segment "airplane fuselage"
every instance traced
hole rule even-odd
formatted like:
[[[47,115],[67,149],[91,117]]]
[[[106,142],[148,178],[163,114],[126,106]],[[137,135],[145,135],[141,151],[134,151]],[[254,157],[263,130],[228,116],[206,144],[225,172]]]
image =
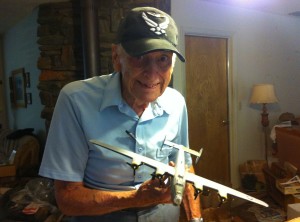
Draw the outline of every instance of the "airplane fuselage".
[[[172,179],[172,184],[171,188],[172,198],[174,204],[179,205],[181,204],[185,188],[186,181],[185,176],[185,168],[186,170],[184,153],[183,149],[179,149],[178,152],[175,165],[175,173],[173,178]]]

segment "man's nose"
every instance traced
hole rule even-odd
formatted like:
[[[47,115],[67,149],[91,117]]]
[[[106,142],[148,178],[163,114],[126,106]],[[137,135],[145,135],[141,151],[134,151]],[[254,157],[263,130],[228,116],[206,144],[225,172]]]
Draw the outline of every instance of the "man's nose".
[[[156,59],[152,59],[148,58],[145,62],[144,68],[145,66],[145,71],[149,74],[155,74],[159,72],[160,70],[159,64],[158,63]]]

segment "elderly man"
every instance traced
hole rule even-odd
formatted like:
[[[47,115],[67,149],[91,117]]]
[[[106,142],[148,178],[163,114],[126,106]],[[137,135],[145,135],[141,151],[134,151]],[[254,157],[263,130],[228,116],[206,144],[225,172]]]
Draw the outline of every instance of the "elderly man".
[[[167,164],[174,164],[177,150],[169,147],[162,147],[165,138],[179,144],[188,145],[188,121],[185,101],[181,94],[167,86],[170,82],[176,58],[184,62],[184,58],[176,48],[178,35],[177,27],[173,19],[167,14],[155,8],[149,7],[134,8],[121,22],[117,34],[117,42],[112,47],[112,56],[115,73],[110,74],[70,83],[62,89],[56,105],[47,139],[45,150],[40,170],[40,175],[54,179],[57,204],[64,214],[72,216],[72,221],[119,221],[134,222],[138,221],[173,222],[179,219],[179,207],[172,204],[170,187],[166,185],[162,186],[159,180],[151,180],[152,168],[143,165],[134,173],[130,166],[126,162],[123,156],[92,144],[88,140],[95,139],[116,146],[124,148]],[[183,201],[189,221],[201,221],[200,205],[199,199],[195,200],[192,186],[187,185]],[[186,154],[186,162],[191,171],[193,170],[190,154]]]

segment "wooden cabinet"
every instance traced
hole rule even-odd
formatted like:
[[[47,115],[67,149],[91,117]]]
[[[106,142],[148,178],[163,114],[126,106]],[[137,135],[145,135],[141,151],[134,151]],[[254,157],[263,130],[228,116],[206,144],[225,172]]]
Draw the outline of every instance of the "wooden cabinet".
[[[267,193],[280,205],[286,210],[287,209],[287,205],[295,202],[295,199],[293,195],[285,195],[281,192],[279,190],[276,186],[276,180],[286,178],[290,178],[285,168],[283,167],[285,162],[288,162],[297,168],[299,173],[300,165],[300,127],[292,127],[279,127],[275,128],[276,133],[277,151],[278,163],[273,163],[271,167],[266,166],[263,170],[265,177],[266,181]]]
[[[297,167],[299,172],[300,166],[300,128],[299,126],[295,126],[293,127],[279,127],[275,128],[276,134],[276,139],[278,152],[277,155],[280,162],[286,162],[286,161]]]

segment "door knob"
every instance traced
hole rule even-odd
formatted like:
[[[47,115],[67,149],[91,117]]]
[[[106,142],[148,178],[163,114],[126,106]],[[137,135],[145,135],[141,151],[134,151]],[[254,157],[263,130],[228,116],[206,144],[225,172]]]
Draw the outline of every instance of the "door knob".
[[[223,120],[222,123],[224,125],[229,125],[229,121],[227,120]]]

